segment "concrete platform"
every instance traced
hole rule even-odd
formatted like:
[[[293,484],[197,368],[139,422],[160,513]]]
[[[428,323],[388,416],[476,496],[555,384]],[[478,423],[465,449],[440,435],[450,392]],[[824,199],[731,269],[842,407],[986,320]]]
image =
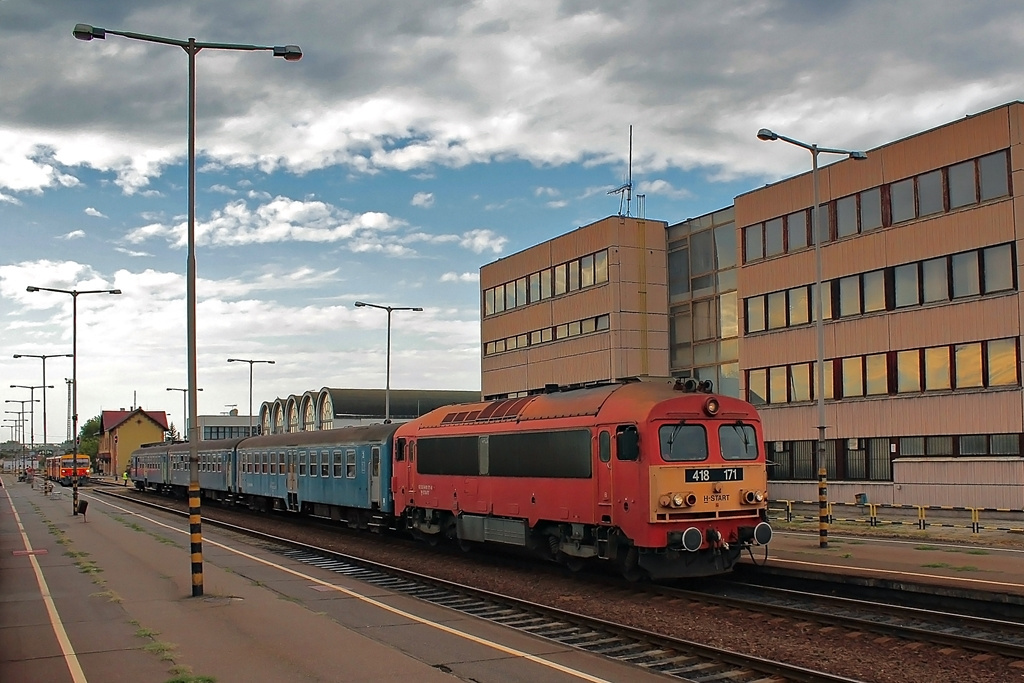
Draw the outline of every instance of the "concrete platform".
[[[203,534],[203,596],[192,597],[188,522],[80,491],[81,499],[89,501],[87,517],[72,515],[69,491],[57,501],[5,474],[0,491],[0,681],[58,683],[167,681],[176,676],[202,676],[217,682],[402,681],[430,682],[453,681],[556,683],[571,681],[662,681],[666,678],[537,638],[291,560],[209,527]]]

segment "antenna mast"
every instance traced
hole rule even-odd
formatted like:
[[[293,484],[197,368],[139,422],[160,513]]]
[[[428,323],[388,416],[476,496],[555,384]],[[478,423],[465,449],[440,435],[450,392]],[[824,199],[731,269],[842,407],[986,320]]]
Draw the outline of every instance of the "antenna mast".
[[[607,194],[620,194],[620,199],[619,216],[623,216],[623,199],[625,202],[626,209],[625,216],[630,217],[630,206],[632,195],[631,166],[632,166],[632,124],[629,127],[629,152],[628,161],[627,182],[615,189],[608,192]]]

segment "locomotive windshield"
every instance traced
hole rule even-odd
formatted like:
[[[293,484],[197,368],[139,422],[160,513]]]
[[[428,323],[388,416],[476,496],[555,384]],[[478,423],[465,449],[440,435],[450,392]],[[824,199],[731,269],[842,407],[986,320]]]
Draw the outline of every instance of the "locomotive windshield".
[[[660,427],[659,432],[662,459],[667,462],[702,461],[707,459],[708,455],[707,435],[703,425],[680,424],[678,425],[664,425]]]
[[[758,445],[754,428],[750,425],[744,424],[736,424],[732,425],[721,425],[719,429],[719,436],[722,458],[726,460],[755,460],[758,456]]]

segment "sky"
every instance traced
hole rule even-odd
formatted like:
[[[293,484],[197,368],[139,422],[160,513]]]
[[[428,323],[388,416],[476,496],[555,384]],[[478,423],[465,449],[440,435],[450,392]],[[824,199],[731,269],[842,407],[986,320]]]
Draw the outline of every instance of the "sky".
[[[248,413],[249,367],[228,357],[276,361],[253,366],[253,404],[321,388],[382,388],[386,380],[388,314],[353,302],[424,308],[391,314],[391,388],[480,390],[479,269],[485,264],[619,212],[675,223],[731,205],[736,194],[809,169],[807,151],[754,137],[761,127],[823,146],[865,150],[1024,97],[1020,60],[1024,47],[1024,4],[997,1],[633,0],[438,0],[416,3],[403,0],[103,0],[0,0],[0,39],[6,47],[0,66],[0,384],[5,410],[1,441],[12,437],[21,409],[35,408],[25,438],[43,442],[42,390],[6,387],[43,385],[41,360],[13,354],[70,354],[76,330],[79,423],[107,409],[163,410],[181,430],[184,393],[187,383],[186,263],[188,54],[179,47],[115,36],[85,42],[71,35],[76,24],[206,43],[301,46],[301,61],[284,61],[269,52],[205,49],[196,56],[196,329],[199,414]],[[67,434],[71,358],[46,359],[47,440],[59,443]],[[120,288],[122,295],[79,294],[75,326],[69,294],[25,291],[30,286],[82,291]],[[609,192],[632,180],[632,202]]]

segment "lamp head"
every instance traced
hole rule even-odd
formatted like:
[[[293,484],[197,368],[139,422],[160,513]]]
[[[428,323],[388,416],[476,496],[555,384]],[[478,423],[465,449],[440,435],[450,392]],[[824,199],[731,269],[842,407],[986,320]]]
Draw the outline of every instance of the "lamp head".
[[[357,301],[353,304],[357,307],[363,307],[367,305],[366,303],[359,301]]]
[[[15,359],[23,357],[22,356],[22,354],[14,354],[13,356]]]
[[[763,141],[772,141],[778,139],[778,135],[772,131],[766,128],[761,128],[757,133],[757,138]]]
[[[113,295],[119,295],[122,293],[120,289],[114,289],[109,291],[109,293]]]
[[[284,46],[275,46],[273,49],[273,56],[282,57],[287,61],[296,61],[300,60],[302,56],[302,52],[299,46],[295,45],[288,45]]]
[[[101,39],[105,39],[105,29],[86,24],[80,23],[74,27],[73,32],[74,38],[85,41],[90,41],[95,38]]]
[[[34,286],[28,286],[25,291],[31,292],[35,292],[39,291],[39,288]]]
[[[865,160],[868,158],[866,153],[859,151],[853,151],[849,153],[849,158],[855,160]]]
[[[420,307],[415,307],[410,310],[422,312],[424,308]]]

